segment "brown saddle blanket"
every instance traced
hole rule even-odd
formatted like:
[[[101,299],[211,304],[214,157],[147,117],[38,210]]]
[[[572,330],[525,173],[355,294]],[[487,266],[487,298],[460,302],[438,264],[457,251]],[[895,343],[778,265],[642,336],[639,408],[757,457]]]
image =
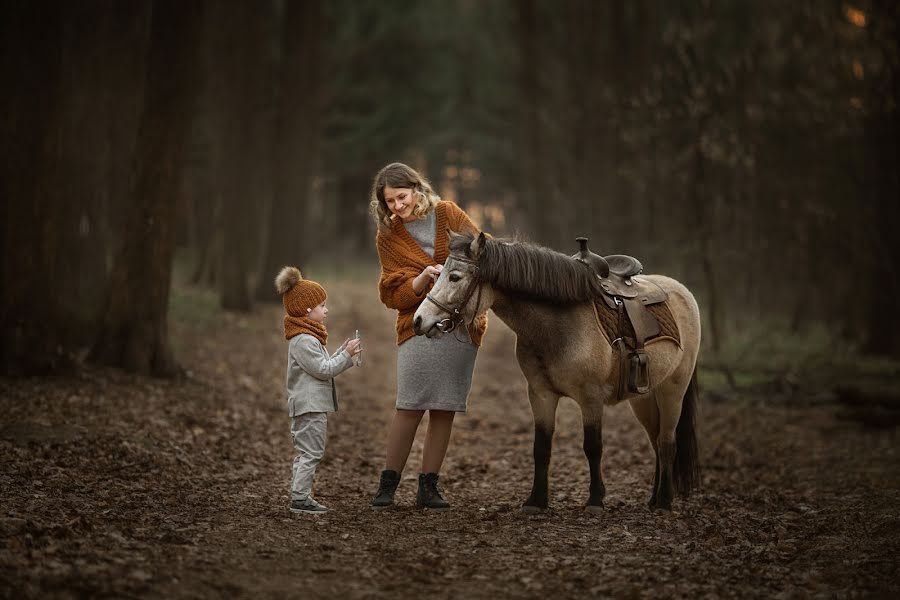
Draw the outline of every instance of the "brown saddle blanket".
[[[680,336],[678,327],[666,301],[657,304],[647,305],[643,308],[653,315],[659,323],[660,332],[656,335],[649,338],[644,342],[660,337],[672,337],[680,346]],[[619,318],[617,310],[608,306],[603,299],[597,298],[594,302],[599,320],[605,335],[611,343],[618,338]],[[629,349],[635,349],[635,331],[630,319],[625,318],[623,322],[624,328],[624,342]]]

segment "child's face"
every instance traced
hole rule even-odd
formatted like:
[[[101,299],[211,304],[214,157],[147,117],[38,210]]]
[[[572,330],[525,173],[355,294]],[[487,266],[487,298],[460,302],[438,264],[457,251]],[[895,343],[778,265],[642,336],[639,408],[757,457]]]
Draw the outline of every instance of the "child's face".
[[[328,314],[328,310],[324,301],[307,313],[307,317],[312,320],[321,323],[323,323]]]

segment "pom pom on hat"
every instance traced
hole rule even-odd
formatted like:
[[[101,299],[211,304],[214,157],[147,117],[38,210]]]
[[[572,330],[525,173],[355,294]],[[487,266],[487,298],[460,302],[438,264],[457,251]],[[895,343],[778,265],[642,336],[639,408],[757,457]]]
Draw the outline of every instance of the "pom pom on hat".
[[[293,287],[297,283],[303,279],[301,272],[297,267],[285,266],[281,270],[275,279],[275,286],[279,294],[283,294]]]
[[[310,309],[314,308],[326,300],[327,295],[323,287],[316,282],[304,279],[299,269],[295,267],[285,266],[279,273],[275,279],[276,290],[282,295],[284,308],[288,315],[295,317],[305,317]]]

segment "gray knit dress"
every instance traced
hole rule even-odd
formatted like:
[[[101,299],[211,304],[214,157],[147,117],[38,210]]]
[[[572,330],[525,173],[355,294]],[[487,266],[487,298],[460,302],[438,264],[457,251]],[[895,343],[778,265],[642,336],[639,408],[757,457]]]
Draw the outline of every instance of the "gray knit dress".
[[[398,349],[397,376],[398,387],[396,408],[403,410],[440,410],[465,412],[478,348],[470,340],[466,328],[461,326],[454,331],[439,338],[430,339],[424,336],[415,336],[401,344]],[[435,210],[425,218],[404,224],[407,231],[429,256],[434,256],[436,225]]]

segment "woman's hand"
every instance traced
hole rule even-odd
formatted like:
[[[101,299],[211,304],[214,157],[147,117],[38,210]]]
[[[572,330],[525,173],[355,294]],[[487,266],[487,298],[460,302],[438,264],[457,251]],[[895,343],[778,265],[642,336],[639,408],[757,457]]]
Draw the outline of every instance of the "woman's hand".
[[[442,271],[443,269],[443,265],[428,265],[412,282],[413,290],[417,295],[421,295],[431,282],[435,281]]]

